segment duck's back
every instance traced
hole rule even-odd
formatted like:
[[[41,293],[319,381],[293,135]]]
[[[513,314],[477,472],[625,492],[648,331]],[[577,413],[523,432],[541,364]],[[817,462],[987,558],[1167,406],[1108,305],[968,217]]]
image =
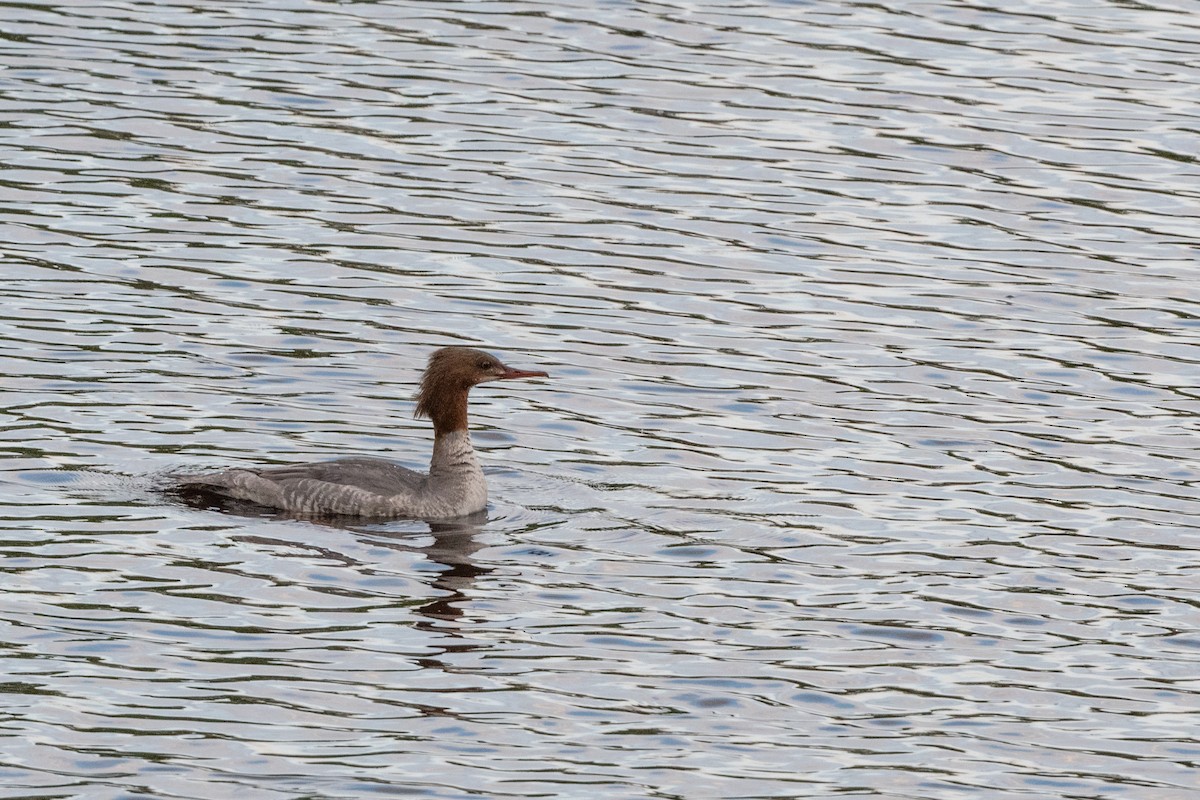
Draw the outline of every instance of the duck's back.
[[[387,460],[367,457],[349,457],[330,461],[300,464],[252,470],[261,476],[277,482],[304,480],[313,480],[331,484],[353,487],[375,494],[387,496],[417,491],[428,476],[424,473],[412,470]]]
[[[406,497],[415,505],[427,479],[426,475],[383,459],[352,457],[325,462],[309,463],[267,468],[233,469],[191,477],[180,482],[177,489],[186,497],[200,499],[207,497],[238,500],[301,514],[341,514],[363,516],[389,516],[404,512]]]

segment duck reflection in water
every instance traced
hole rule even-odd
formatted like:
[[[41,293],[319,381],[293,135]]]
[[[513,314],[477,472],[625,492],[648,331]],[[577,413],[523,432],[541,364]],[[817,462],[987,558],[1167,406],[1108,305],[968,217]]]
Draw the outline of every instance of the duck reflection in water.
[[[264,509],[260,506],[232,501],[216,507],[208,503],[205,508],[275,520],[295,520],[342,530],[356,536],[360,545],[423,555],[435,567],[427,572],[435,576],[428,584],[443,594],[413,609],[424,618],[414,624],[417,629],[453,635],[456,627],[445,623],[460,620],[476,580],[494,570],[476,564],[472,556],[484,546],[476,538],[488,520],[488,512],[484,510],[451,520],[426,522],[428,534],[416,532],[410,526],[392,533],[383,526],[370,526],[357,517],[335,517],[315,518],[310,515],[296,515]],[[293,550],[300,549],[352,568],[370,568],[369,564],[344,552],[310,542],[253,534],[243,534],[233,537],[238,541]],[[444,652],[475,649],[476,645],[443,646]],[[420,544],[431,536],[432,543]]]

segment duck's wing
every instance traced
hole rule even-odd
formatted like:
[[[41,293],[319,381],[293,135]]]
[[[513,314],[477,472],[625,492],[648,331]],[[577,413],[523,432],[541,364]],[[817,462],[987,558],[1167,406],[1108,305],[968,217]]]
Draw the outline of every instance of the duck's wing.
[[[186,499],[202,501],[211,497],[232,499],[297,513],[372,516],[394,516],[406,506],[405,499],[414,496],[426,479],[426,475],[385,460],[369,458],[347,458],[333,461],[249,469],[234,469],[188,477],[179,481],[175,488]]]
[[[426,474],[412,470],[388,460],[364,457],[351,457],[331,461],[299,464],[249,470],[263,478],[280,483],[285,483],[306,480],[357,488],[370,493],[385,496],[411,493],[417,490],[426,479]]]

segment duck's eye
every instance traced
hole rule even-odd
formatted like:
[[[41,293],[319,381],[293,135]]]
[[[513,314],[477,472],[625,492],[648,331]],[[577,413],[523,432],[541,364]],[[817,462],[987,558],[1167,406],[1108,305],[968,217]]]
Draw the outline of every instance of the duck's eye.
[[[480,370],[485,371],[491,370],[494,366],[492,362],[485,360],[480,360],[477,365]]]

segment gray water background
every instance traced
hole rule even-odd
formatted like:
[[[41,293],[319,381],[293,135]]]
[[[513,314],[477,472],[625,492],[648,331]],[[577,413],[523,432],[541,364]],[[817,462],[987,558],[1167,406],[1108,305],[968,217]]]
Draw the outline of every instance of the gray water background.
[[[441,798],[1195,798],[1200,776],[1200,546],[1197,451],[1200,291],[1196,269],[1200,136],[1200,7],[1191,2],[894,3],[706,2],[0,3],[0,797],[287,799],[387,796]],[[475,343],[553,379],[477,389],[472,421],[493,494],[488,519],[442,529],[412,521],[332,524],[191,510],[155,490],[170,471],[376,453],[421,468],[429,454],[428,423],[411,419],[413,385],[431,347]]]

